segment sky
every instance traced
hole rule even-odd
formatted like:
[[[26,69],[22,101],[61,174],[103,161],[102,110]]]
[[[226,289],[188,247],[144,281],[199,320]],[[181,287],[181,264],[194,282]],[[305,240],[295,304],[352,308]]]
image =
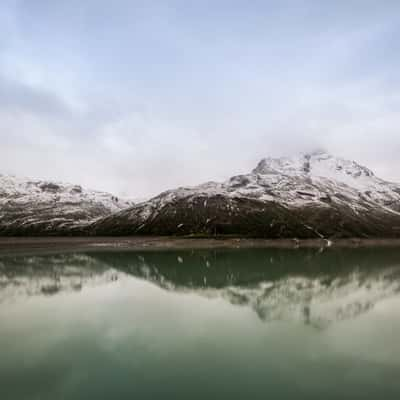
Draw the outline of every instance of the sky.
[[[379,177],[400,182],[400,1],[380,1],[224,0],[112,0],[0,0],[0,173],[70,182],[128,197],[143,198],[180,185],[193,185],[211,180],[221,181],[233,175],[250,172],[261,158],[269,156],[288,156],[321,148],[335,155],[355,160],[371,168]]]

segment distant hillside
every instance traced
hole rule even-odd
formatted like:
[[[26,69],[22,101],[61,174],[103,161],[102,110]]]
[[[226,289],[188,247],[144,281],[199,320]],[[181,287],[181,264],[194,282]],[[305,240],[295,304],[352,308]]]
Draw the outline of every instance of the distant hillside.
[[[83,228],[97,219],[121,210],[133,204],[110,194],[101,192],[83,189],[81,186],[48,181],[23,179],[7,175],[0,175],[0,235],[67,235],[81,232]]]

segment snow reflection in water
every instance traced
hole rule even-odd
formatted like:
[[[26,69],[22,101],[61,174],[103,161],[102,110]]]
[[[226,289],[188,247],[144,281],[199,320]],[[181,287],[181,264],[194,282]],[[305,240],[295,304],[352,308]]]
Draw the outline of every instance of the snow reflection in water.
[[[400,333],[399,309],[400,255],[396,249],[370,249],[328,250],[322,253],[311,249],[285,250],[252,250],[223,251],[107,252],[0,257],[0,386],[5,399],[84,399],[91,398],[146,399],[265,398],[267,394],[275,399],[312,399],[375,398],[398,399],[400,394],[398,375],[400,355],[398,340]]]

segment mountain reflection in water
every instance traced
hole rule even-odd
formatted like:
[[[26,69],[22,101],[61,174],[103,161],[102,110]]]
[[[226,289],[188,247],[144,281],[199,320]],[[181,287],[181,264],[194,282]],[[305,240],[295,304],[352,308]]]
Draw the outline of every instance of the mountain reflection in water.
[[[298,321],[321,330],[341,320],[352,319],[367,313],[383,300],[396,296],[400,289],[400,252],[396,249],[330,249],[323,252],[313,249],[251,249],[247,250],[177,251],[151,252],[106,252],[47,255],[17,256],[0,257],[0,304],[20,300],[28,296],[54,296],[60,293],[80,291],[86,287],[102,285],[133,278],[146,280],[166,291],[178,293],[188,293],[206,298],[221,298],[233,305],[252,308],[262,321]]]

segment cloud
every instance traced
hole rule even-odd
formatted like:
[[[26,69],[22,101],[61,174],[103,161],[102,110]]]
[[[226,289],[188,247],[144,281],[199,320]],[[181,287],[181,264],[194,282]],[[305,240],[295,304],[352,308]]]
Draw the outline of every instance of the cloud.
[[[116,1],[112,8],[106,1],[71,2],[25,1],[5,0],[0,6],[0,171],[35,177],[60,179],[140,198],[175,186],[225,179],[234,174],[250,171],[261,157],[286,155],[321,147],[339,155],[365,163],[386,178],[400,181],[400,136],[398,132],[400,103],[398,73],[399,63],[400,6],[398,2],[338,2],[331,4],[312,1],[292,2],[202,2],[142,2]]]

